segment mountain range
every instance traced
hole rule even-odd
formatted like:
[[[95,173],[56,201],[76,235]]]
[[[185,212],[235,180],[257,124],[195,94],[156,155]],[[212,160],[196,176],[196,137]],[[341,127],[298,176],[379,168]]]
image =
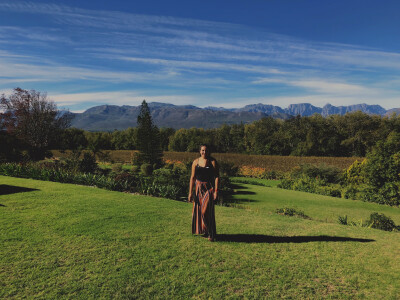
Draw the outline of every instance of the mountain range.
[[[283,109],[278,106],[263,104],[255,104],[247,105],[241,108],[206,107],[202,108],[190,105],[178,105],[156,102],[148,103],[153,120],[158,127],[187,128],[195,127],[200,128],[215,128],[225,124],[251,123],[252,122],[268,116],[281,119],[288,119],[297,115],[304,116],[310,116],[316,113],[325,117],[331,115],[336,114],[343,115],[349,112],[360,111],[369,114],[384,116],[390,115],[394,113],[400,114],[400,108],[386,110],[379,105],[373,105],[361,104],[345,106],[335,106],[328,104],[321,108],[314,106],[309,103],[292,104]],[[137,117],[140,110],[140,106],[132,106],[100,105],[88,109],[82,113],[73,113],[72,127],[79,128],[91,131],[104,131],[120,130],[137,126]]]

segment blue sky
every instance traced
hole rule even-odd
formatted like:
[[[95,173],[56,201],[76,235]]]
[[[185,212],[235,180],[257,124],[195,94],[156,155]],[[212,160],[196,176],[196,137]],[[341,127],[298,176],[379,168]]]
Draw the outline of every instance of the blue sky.
[[[44,91],[61,107],[79,112],[98,104],[138,105],[143,99],[182,105],[237,107],[255,103],[271,104],[286,107],[290,104],[307,102],[319,106],[329,103],[336,106],[363,103],[378,104],[387,109],[400,106],[400,1],[340,1],[297,1],[293,0],[211,1],[118,1],[0,1],[0,93],[9,94],[14,87]]]

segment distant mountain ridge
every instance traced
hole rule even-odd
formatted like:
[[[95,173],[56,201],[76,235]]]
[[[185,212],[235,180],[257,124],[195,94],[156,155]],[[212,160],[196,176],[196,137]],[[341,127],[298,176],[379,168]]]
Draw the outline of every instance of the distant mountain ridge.
[[[349,112],[360,111],[365,113],[384,116],[394,113],[400,114],[400,108],[394,108],[387,111],[379,105],[373,105],[361,104],[345,106],[335,106],[328,104],[321,108],[308,103],[292,104],[283,109],[281,107],[267,104],[253,104],[238,108],[209,107],[201,108],[191,105],[176,105],[158,102],[150,102],[149,106],[153,120],[158,127],[171,127],[176,129],[196,127],[201,128],[215,128],[225,124],[251,123],[264,117],[270,116],[274,118],[287,119],[298,115],[303,116],[310,116],[316,113],[325,117],[331,115],[336,114],[343,115]],[[135,127],[137,124],[136,120],[141,106],[134,106],[100,105],[88,109],[82,113],[72,113],[74,117],[72,121],[72,126],[78,128],[94,131],[104,131],[121,130],[130,127]]]

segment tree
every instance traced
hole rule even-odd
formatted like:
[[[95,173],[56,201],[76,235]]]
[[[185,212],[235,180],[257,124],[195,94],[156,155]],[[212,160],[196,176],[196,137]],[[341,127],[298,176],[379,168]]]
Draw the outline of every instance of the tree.
[[[57,108],[56,104],[48,99],[46,94],[33,90],[28,91],[20,88],[15,88],[12,94],[8,97],[2,94],[0,98],[0,108],[2,109],[1,118],[2,125],[7,133],[15,137],[22,142],[24,150],[27,150],[30,159],[36,160],[43,159],[48,152],[50,146],[54,144],[61,135],[62,130],[68,127],[70,123],[70,115],[66,113],[61,113]]]
[[[145,100],[143,100],[137,120],[138,125],[137,130],[137,146],[139,153],[137,159],[138,164],[142,164],[147,163],[152,165],[158,168],[162,163],[162,156],[163,154],[161,148],[160,137],[158,128],[153,123],[150,112],[149,108]]]

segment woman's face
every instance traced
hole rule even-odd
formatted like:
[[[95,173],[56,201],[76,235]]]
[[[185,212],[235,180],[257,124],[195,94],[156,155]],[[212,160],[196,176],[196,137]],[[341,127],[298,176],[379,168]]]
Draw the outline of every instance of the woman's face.
[[[201,157],[206,158],[207,158],[209,153],[207,148],[206,146],[202,146],[200,150],[200,153]]]

